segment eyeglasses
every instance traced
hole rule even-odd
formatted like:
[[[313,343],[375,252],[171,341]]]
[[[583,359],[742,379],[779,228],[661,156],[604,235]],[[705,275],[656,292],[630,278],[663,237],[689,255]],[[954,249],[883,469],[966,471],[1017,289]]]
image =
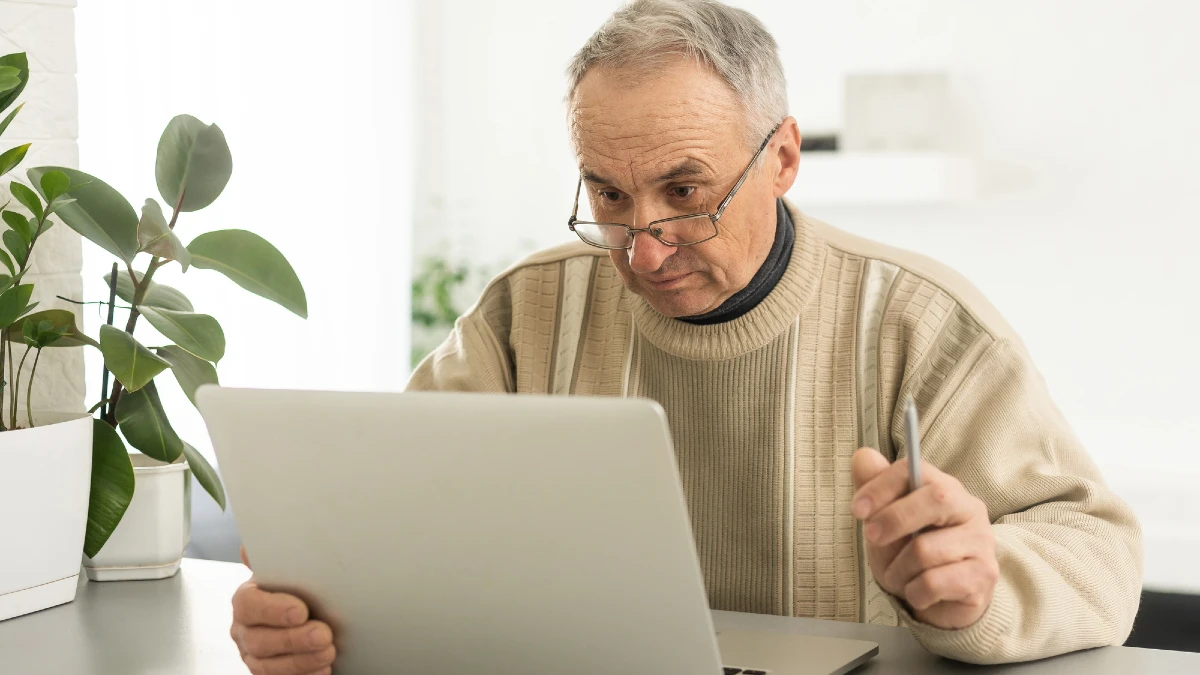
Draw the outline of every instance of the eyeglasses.
[[[621,223],[583,221],[578,219],[579,198],[583,180],[581,175],[578,183],[572,214],[568,221],[568,227],[585,243],[602,249],[621,250],[632,248],[635,234],[645,232],[665,245],[677,247],[696,245],[714,238],[718,235],[717,224],[729,203],[748,177],[751,170],[775,133],[781,125],[776,125],[764,140],[735,184],[713,213],[702,212],[677,216],[653,221],[644,228],[633,228]]]

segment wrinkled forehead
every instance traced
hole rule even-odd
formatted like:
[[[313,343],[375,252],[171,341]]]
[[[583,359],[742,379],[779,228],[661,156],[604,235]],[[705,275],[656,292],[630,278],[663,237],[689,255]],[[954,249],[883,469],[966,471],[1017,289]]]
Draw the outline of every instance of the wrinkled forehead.
[[[744,117],[739,101],[723,80],[703,67],[686,64],[678,64],[653,73],[635,73],[609,68],[595,68],[584,76],[570,101],[569,118],[570,131],[581,172],[605,177],[617,184],[641,185],[671,166],[686,161],[699,164],[715,175],[725,172],[724,165],[741,146]]]

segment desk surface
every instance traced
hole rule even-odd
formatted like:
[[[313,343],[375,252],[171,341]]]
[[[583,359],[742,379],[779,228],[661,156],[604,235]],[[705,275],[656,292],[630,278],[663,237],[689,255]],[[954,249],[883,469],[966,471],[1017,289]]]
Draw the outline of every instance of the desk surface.
[[[235,588],[250,575],[242,565],[187,559],[177,577],[162,581],[83,583],[73,603],[0,623],[0,672],[15,675],[176,675],[247,674],[228,633],[231,615],[230,598]],[[997,673],[1098,675],[1134,673],[1200,673],[1200,654],[1114,647],[1078,653],[1034,663],[982,669],[935,657],[919,647],[905,629],[815,620],[714,612],[715,624],[722,629],[751,628],[870,640],[880,644],[879,655],[855,674],[916,673],[940,674],[988,671]]]

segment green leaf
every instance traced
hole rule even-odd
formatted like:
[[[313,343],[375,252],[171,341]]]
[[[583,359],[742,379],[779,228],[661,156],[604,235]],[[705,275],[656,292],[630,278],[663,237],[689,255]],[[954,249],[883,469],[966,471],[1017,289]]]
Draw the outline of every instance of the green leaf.
[[[0,124],[0,136],[4,133],[13,120],[23,107],[24,103],[13,109],[13,111],[6,116],[4,120]]]
[[[303,318],[307,318],[306,296],[300,281],[285,257],[271,244],[257,235],[243,230],[221,230],[200,235],[189,244],[193,266],[202,269],[213,269],[223,274],[245,289],[277,303]]]
[[[223,357],[225,350],[225,337],[219,324],[211,315],[158,309],[147,306],[139,306],[138,309],[153,327],[180,347],[198,357],[215,363]]]
[[[10,275],[15,275],[17,271],[12,259],[6,251],[0,249],[0,261],[9,271]]]
[[[27,173],[34,185],[41,186],[41,178],[50,171],[60,170],[69,177],[71,184],[70,191],[76,202],[57,207],[57,215],[70,227],[81,235],[127,263],[131,263],[138,250],[137,233],[138,217],[129,202],[108,184],[88,174],[70,168],[46,166],[29,169]]]
[[[121,520],[131,501],[135,485],[134,471],[126,448],[117,432],[106,423],[98,419],[93,419],[91,484],[84,554],[93,559],[101,550]]]
[[[16,232],[12,230],[5,230],[0,238],[19,266],[24,266],[27,258],[28,250],[28,243],[22,240],[22,237]]]
[[[13,196],[32,213],[35,218],[39,220],[43,217],[43,210],[41,202],[33,191],[28,187],[18,182],[14,181],[10,183],[10,190]],[[35,171],[35,169],[30,169],[30,172]]]
[[[17,88],[6,92],[0,95],[0,111],[7,109],[16,99],[22,92],[29,79],[29,75],[28,60],[24,52],[5,55],[6,56],[0,57],[0,66],[10,66],[16,68],[19,72],[19,76],[21,83]]]
[[[195,405],[195,392],[202,384],[219,384],[217,372],[212,364],[175,345],[171,345],[157,348],[157,354],[171,364],[171,370],[180,386],[191,402]]]
[[[23,336],[25,344],[29,347],[39,349],[45,348],[54,345],[63,338],[63,332],[59,330],[48,321],[36,322],[29,321],[23,324]]]
[[[185,272],[191,263],[191,255],[168,224],[158,203],[152,199],[147,199],[143,207],[138,229],[138,237],[140,249],[153,255],[172,260],[178,261]]]
[[[136,392],[151,382],[154,377],[169,367],[169,363],[138,342],[133,336],[112,326],[102,325],[100,329],[100,348],[103,354],[105,365],[129,392]]]
[[[32,284],[23,284],[9,289],[0,294],[0,326],[10,326],[25,314],[34,288]]]
[[[232,158],[223,133],[215,124],[207,125],[191,115],[180,115],[171,120],[161,136],[158,147],[155,174],[160,194],[168,206],[173,207],[178,204],[181,212],[197,211],[212,203],[222,192],[229,180],[232,169]]]
[[[215,470],[201,454],[189,444],[184,441],[183,446],[183,454],[199,483],[212,497],[224,512],[226,505],[226,500],[223,486]]]
[[[18,87],[21,86],[22,82],[19,69],[11,66],[0,66],[0,94],[9,92]]]
[[[54,221],[47,217],[42,222],[34,236],[39,237],[47,231],[54,225]],[[46,213],[46,217],[50,215],[52,211],[49,208]],[[31,220],[31,225],[35,222]],[[61,203],[61,199],[60,202],[55,203]]]
[[[0,175],[6,174],[18,165],[24,158],[28,150],[32,144],[27,142],[26,144],[14,147],[0,154]]]
[[[7,275],[0,274],[0,293],[6,291],[12,287],[13,282],[13,278]]]
[[[42,175],[39,184],[41,193],[47,202],[52,202],[67,191],[70,186],[71,180],[64,171],[52,170]]]
[[[32,231],[27,217],[20,213],[6,210],[0,214],[0,218],[28,244],[32,239]]]
[[[152,458],[165,462],[173,462],[183,453],[183,443],[169,423],[153,382],[136,391],[122,394],[117,404],[116,413],[119,428],[130,445]]]
[[[44,321],[52,324],[55,330],[62,331],[63,337],[53,343],[54,348],[88,345],[93,347],[100,348],[100,344],[84,333],[77,327],[75,314],[69,310],[59,309],[51,309],[28,315],[12,323],[6,330],[9,336],[16,337],[24,334],[24,326],[30,322],[39,323]]]
[[[62,207],[78,201],[75,198],[60,196],[48,204],[45,213],[47,216],[54,213]],[[43,230],[49,227],[45,224],[49,221],[43,221]]]
[[[193,311],[193,307],[189,300],[177,289],[151,281],[142,303],[144,305],[178,311]],[[128,303],[133,303],[135,290],[134,284],[126,271],[120,271],[117,278],[117,296]],[[111,273],[104,275],[106,286],[111,284]],[[143,275],[141,272],[135,272],[140,284]]]

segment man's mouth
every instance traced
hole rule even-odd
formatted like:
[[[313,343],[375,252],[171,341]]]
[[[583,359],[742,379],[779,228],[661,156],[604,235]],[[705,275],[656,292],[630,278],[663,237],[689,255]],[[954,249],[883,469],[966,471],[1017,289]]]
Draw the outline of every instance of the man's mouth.
[[[685,273],[674,275],[659,279],[648,278],[644,278],[645,283],[655,290],[661,291],[666,290],[671,290],[681,285],[694,273],[692,272],[685,272]]]

